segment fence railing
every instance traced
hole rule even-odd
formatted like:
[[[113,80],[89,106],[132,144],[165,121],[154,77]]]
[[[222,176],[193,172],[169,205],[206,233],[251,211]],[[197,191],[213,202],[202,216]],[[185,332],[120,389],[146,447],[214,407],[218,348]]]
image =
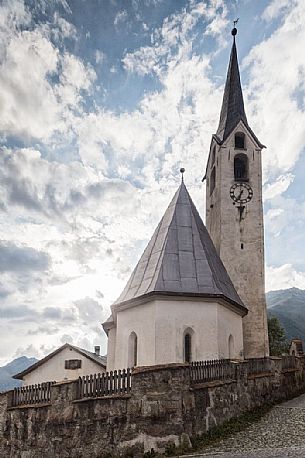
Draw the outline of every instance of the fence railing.
[[[121,394],[128,394],[131,389],[131,371],[129,368],[127,369],[111,371],[106,373],[100,374],[96,374],[79,377],[78,382],[78,399],[86,398],[90,397],[101,397],[110,395]]]
[[[295,369],[296,369],[296,357],[293,355],[285,355],[287,356],[282,356],[282,370]]]
[[[248,362],[248,375],[254,375],[262,373],[266,373],[271,372],[271,360],[268,358],[252,358],[247,360]]]
[[[35,404],[46,403],[50,402],[51,396],[51,386],[56,382],[46,382],[44,383],[15,388],[12,393],[12,397],[11,406],[13,407],[23,405],[28,405]]]
[[[212,381],[221,380],[234,379],[236,376],[236,365],[229,360],[225,359],[220,360],[200,361],[191,362],[190,367],[190,378],[192,384],[201,383]]]

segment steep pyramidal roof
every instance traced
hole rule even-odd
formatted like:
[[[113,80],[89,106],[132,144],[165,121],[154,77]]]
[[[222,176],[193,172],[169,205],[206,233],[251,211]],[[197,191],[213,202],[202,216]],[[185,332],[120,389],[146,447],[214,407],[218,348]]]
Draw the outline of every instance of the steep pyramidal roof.
[[[247,120],[244,108],[243,95],[241,85],[235,40],[235,36],[233,42],[226,82],[221,111],[219,124],[216,135],[222,141],[224,141],[232,131],[240,120],[241,120],[248,126]]]
[[[182,182],[138,263],[121,295],[113,305],[114,309],[117,305],[138,299],[144,296],[153,294],[198,296],[205,297],[222,297],[240,309],[242,314],[246,314],[247,311],[237,293],[216,251],[212,241],[183,182]]]

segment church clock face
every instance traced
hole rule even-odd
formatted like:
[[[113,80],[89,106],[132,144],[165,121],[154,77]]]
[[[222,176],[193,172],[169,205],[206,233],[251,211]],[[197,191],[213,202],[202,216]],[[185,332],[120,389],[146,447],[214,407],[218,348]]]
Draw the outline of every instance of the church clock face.
[[[245,204],[251,200],[253,196],[253,191],[250,185],[246,183],[236,183],[230,187],[230,196],[234,202],[242,204]]]

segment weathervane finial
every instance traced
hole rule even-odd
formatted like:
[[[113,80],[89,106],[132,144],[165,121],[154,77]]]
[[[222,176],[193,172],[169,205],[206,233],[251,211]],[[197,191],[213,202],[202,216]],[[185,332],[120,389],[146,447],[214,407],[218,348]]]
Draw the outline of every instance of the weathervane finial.
[[[184,175],[185,170],[186,169],[182,167],[181,169],[180,167],[180,172],[182,176],[182,182],[184,182],[183,173]]]
[[[231,33],[235,40],[235,36],[237,35],[237,30],[236,26],[239,20],[239,18],[237,18],[237,19],[233,21],[234,28],[232,29]]]

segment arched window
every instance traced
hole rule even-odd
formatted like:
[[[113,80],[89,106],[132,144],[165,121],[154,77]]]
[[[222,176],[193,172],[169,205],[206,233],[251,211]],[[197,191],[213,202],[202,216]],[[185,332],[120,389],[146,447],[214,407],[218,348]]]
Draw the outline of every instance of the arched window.
[[[216,179],[216,170],[215,166],[214,166],[211,173],[210,178],[210,195],[212,194],[215,187]]]
[[[191,335],[188,333],[186,333],[184,337],[184,361],[189,363],[190,361],[191,363]]]
[[[248,158],[246,154],[241,153],[234,156],[234,177],[235,181],[248,181]]]
[[[229,357],[229,359],[233,359],[234,357],[234,339],[232,335],[230,335],[228,341]]]
[[[137,366],[138,354],[138,340],[137,336],[135,332],[132,332],[129,337],[128,348],[128,367],[133,367]]]
[[[191,362],[193,358],[193,336],[194,332],[193,329],[189,328],[185,330],[183,340],[183,350],[184,362]]]
[[[237,132],[235,135],[235,148],[241,149],[245,149],[245,134],[241,132]]]

